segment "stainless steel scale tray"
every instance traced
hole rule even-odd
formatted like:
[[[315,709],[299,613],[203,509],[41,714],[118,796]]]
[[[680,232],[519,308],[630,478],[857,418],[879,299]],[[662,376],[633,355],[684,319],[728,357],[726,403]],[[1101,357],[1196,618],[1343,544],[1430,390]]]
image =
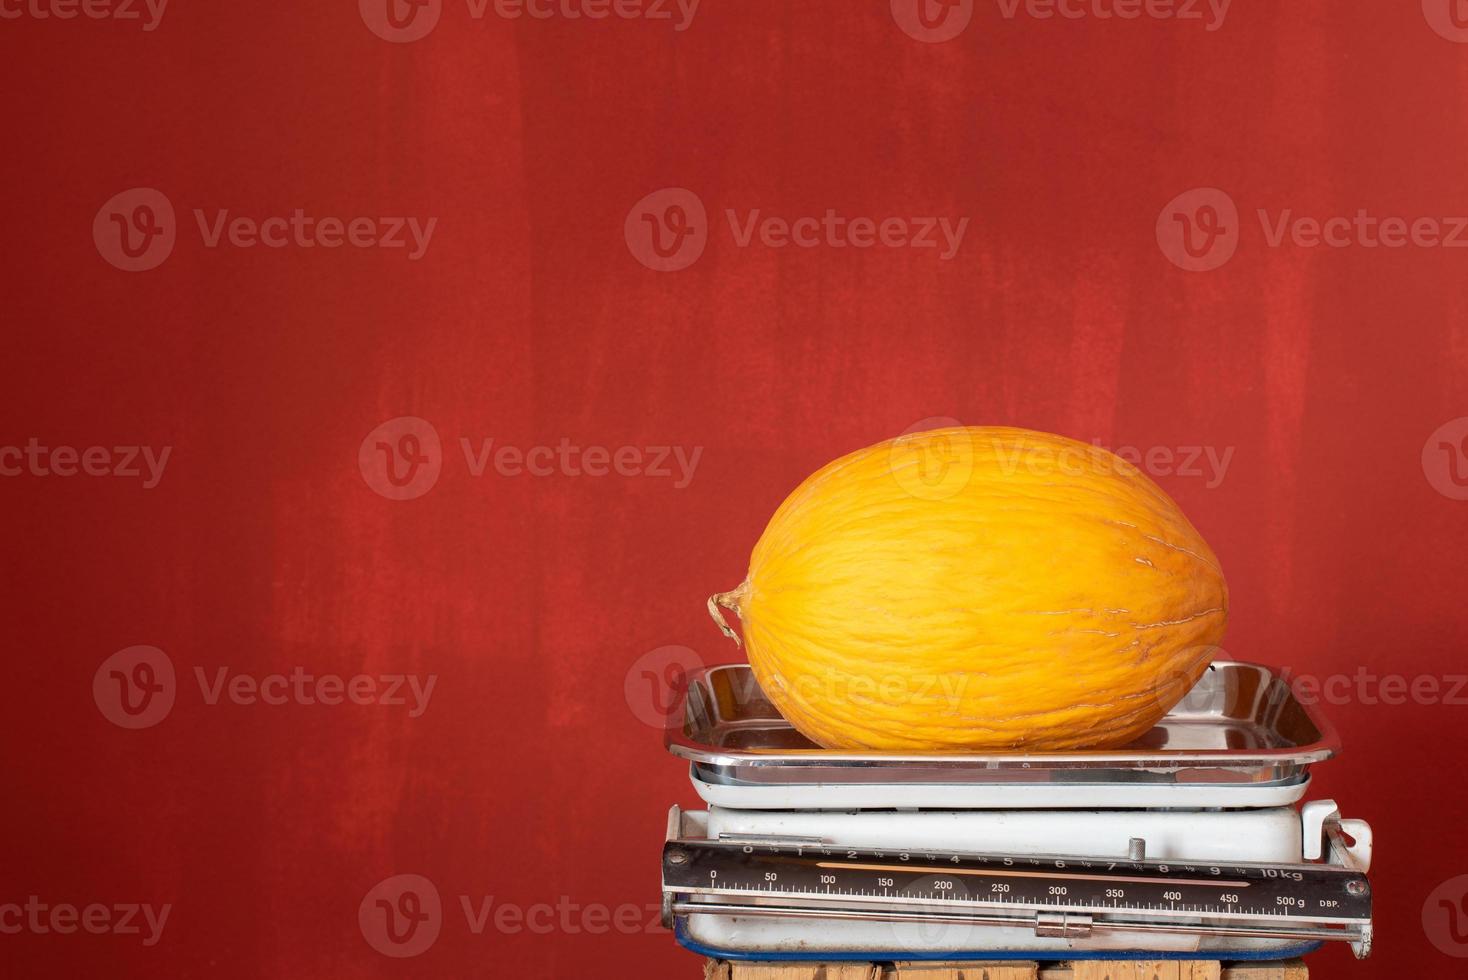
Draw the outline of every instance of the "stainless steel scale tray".
[[[1031,798],[1029,805],[1264,806],[1292,802],[1304,793],[1310,766],[1334,756],[1339,744],[1333,728],[1295,697],[1288,684],[1266,665],[1221,660],[1212,664],[1187,697],[1143,737],[1125,748],[1093,751],[964,754],[831,751],[816,746],[793,729],[763,694],[747,664],[718,665],[689,673],[680,712],[674,712],[664,736],[668,751],[691,762],[694,784],[711,804],[755,807],[953,805],[1015,805],[1012,799]]]

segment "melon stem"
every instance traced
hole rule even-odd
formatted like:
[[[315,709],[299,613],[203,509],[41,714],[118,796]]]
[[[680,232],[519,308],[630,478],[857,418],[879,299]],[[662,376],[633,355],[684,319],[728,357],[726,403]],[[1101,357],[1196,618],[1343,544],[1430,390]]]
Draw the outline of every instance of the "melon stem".
[[[713,595],[708,599],[707,606],[710,615],[722,633],[735,642],[737,646],[742,646],[741,636],[730,627],[720,608],[733,611],[741,621],[740,602],[750,594],[750,581],[746,578],[736,589],[726,592]]]

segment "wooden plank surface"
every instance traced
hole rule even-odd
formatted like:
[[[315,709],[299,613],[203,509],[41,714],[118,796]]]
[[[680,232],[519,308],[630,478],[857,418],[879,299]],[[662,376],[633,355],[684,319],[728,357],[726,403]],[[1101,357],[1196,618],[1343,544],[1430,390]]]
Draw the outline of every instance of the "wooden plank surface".
[[[1186,961],[1078,961],[1072,965],[1068,975],[1070,980],[1220,980],[1222,972],[1220,964],[1216,962]],[[1258,977],[1257,980],[1276,980],[1272,972]],[[1064,975],[1057,973],[1054,980],[1059,980]],[[1250,980],[1256,980],[1251,973]]]
[[[1027,961],[1020,962],[1009,961],[1005,962],[972,962],[944,964],[925,962],[894,964],[882,980],[1037,980],[1039,975],[1037,964]]]
[[[1040,974],[1041,980],[1308,980],[1308,969],[1301,960],[1224,965],[1214,961],[1113,961],[1109,962],[1083,961],[1043,969]]]
[[[873,963],[785,964],[734,963],[724,965],[728,973],[706,973],[707,980],[882,980],[884,973],[883,965]]]

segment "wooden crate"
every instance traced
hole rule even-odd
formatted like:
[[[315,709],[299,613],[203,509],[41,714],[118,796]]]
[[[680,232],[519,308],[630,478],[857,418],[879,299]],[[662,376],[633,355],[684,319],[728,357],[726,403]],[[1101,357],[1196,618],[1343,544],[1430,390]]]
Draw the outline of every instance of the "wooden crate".
[[[1196,961],[1082,961],[1042,964],[1033,962],[895,963],[766,964],[714,961],[705,964],[705,980],[1308,980],[1308,971],[1302,961],[1237,964]]]

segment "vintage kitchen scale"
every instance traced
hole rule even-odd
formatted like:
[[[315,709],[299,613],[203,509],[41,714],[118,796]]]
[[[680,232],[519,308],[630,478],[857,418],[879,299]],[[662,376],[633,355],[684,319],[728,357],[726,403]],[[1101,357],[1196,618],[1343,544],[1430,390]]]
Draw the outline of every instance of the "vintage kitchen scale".
[[[668,751],[690,763],[693,786],[709,807],[702,811],[670,810],[662,861],[663,918],[686,948],[731,960],[1026,960],[1135,959],[1274,960],[1299,956],[1330,940],[1344,942],[1361,958],[1371,947],[1371,830],[1364,821],[1343,819],[1332,801],[1305,802],[1311,767],[1334,756],[1338,740],[1324,720],[1294,698],[1288,684],[1265,666],[1220,660],[1149,734],[1126,749],[1036,754],[890,754],[821,750],[798,734],[765,697],[746,664],[708,667],[687,675],[681,708],[665,733]]]

